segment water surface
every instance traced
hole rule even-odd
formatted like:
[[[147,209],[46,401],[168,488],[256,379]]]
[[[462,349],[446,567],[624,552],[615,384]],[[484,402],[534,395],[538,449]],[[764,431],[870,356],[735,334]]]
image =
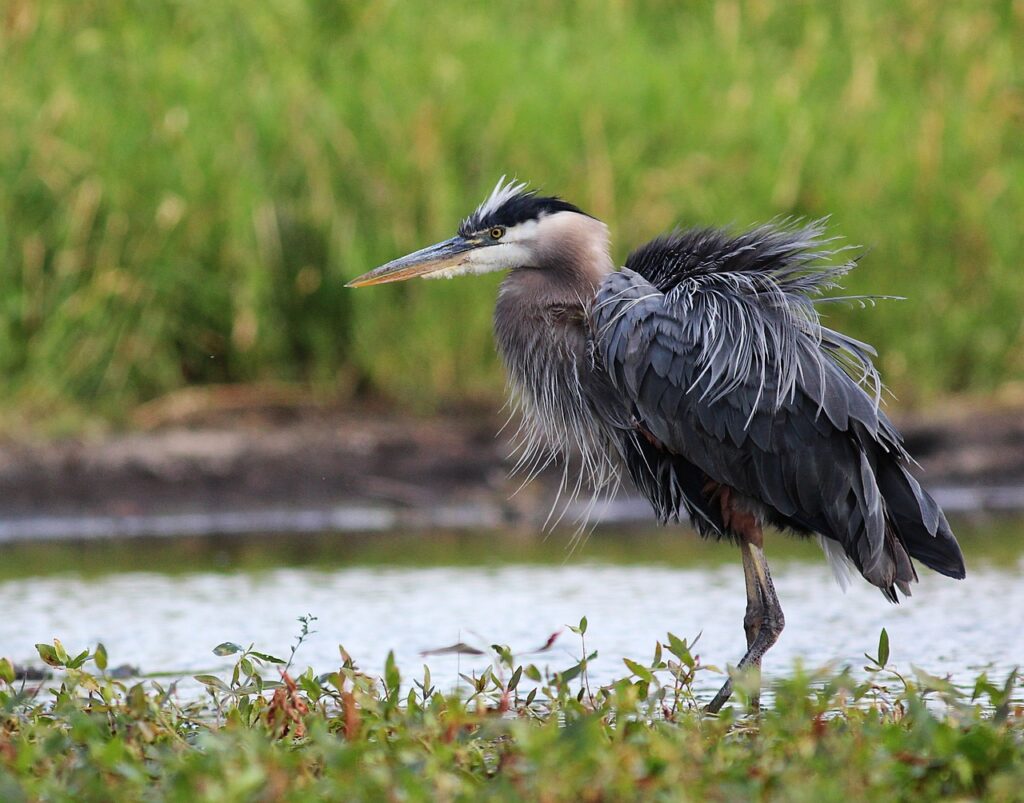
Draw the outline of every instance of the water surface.
[[[529,659],[558,670],[573,664],[581,652],[578,638],[563,628],[588,616],[587,648],[601,653],[590,669],[592,682],[599,683],[624,675],[623,656],[645,661],[668,630],[690,639],[702,632],[698,651],[705,662],[723,666],[738,659],[743,651],[744,584],[737,550],[726,544],[701,543],[689,535],[662,531],[656,535],[602,533],[571,556],[565,552],[566,537],[554,536],[544,543],[508,535],[422,534],[398,537],[186,541],[173,545],[126,543],[105,547],[38,547],[9,552],[0,589],[0,652],[21,663],[37,663],[33,643],[58,637],[72,650],[104,642],[113,663],[131,663],[145,672],[193,672],[223,669],[231,662],[212,656],[211,647],[227,639],[286,656],[298,630],[297,616],[317,615],[316,632],[302,647],[296,664],[327,672],[336,667],[341,643],[366,672],[379,673],[391,649],[407,677],[427,662],[441,686],[455,686],[459,673],[483,669],[487,660],[470,656],[421,656],[422,652],[462,641],[482,647],[501,642],[524,654],[562,629],[554,650]],[[958,583],[923,569],[912,598],[895,607],[862,580],[841,591],[814,545],[777,540],[768,549],[788,625],[764,666],[769,677],[789,673],[797,660],[814,667],[828,664],[862,666],[864,652],[874,653],[882,626],[890,633],[893,662],[904,669],[912,664],[967,684],[984,668],[1000,677],[1024,660],[1021,631],[1024,609],[1024,557],[1018,524],[1006,523],[973,531],[959,524],[969,564],[969,579]],[[706,687],[718,681],[706,674]]]

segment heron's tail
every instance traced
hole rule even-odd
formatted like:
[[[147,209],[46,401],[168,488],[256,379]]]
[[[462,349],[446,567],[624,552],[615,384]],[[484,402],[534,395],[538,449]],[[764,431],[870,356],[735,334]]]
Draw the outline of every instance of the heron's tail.
[[[897,536],[911,556],[930,568],[944,575],[958,579],[965,578],[965,567],[962,552],[942,511],[934,500],[901,465],[895,462],[887,462],[879,467],[877,477],[878,487],[885,501],[887,516]]]

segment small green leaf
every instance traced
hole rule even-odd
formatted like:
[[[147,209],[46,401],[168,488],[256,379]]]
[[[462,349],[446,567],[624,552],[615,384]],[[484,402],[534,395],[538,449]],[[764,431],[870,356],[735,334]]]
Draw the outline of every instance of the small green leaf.
[[[314,676],[310,667],[296,680],[299,686],[313,701],[318,700],[323,693],[323,688],[318,678]]]
[[[692,669],[695,664],[689,646],[685,640],[680,639],[672,633],[668,633],[668,648],[670,652],[684,664]]]
[[[71,669],[78,669],[89,659],[90,655],[89,650],[84,650],[72,659],[70,659],[66,662],[66,666]]]
[[[108,657],[106,649],[103,643],[98,643],[93,656],[97,667],[101,671],[105,671],[108,665]]]
[[[580,635],[584,635],[587,631],[588,623],[587,617],[583,616],[580,621],[578,630],[579,630]]]
[[[559,674],[559,678],[562,683],[567,683],[580,675],[586,662],[581,662],[560,673]]]
[[[946,678],[935,676],[916,666],[911,666],[919,683],[926,689],[957,697],[963,696],[961,692]]]
[[[66,664],[69,657],[62,643],[59,639],[55,638],[53,642],[56,655],[62,664]]]
[[[144,713],[148,707],[144,684],[140,682],[132,686],[129,690],[127,696],[127,701],[132,712],[137,715]]]
[[[880,635],[878,647],[878,661],[879,665],[884,667],[887,663],[890,654],[889,645],[889,638],[886,629],[882,628]]]
[[[385,673],[384,678],[386,688],[389,694],[397,693],[400,685],[400,673],[398,669],[393,651],[389,651],[385,663]]]
[[[40,657],[46,664],[55,667],[63,666],[63,663],[60,659],[54,647],[48,644],[38,643],[35,646]]]
[[[230,642],[224,642],[213,648],[213,653],[218,656],[223,657],[241,652],[243,648],[237,644]]]
[[[628,658],[623,658],[623,660],[628,669],[636,676],[649,683],[654,680],[654,676],[649,669]]]
[[[272,655],[255,651],[250,651],[250,654],[254,657],[266,662],[275,664],[284,665],[287,661]]]
[[[0,679],[8,684],[12,684],[15,679],[15,674],[12,662],[6,658],[0,658]]]
[[[512,675],[507,687],[510,691],[516,689],[521,679],[522,674],[523,670],[522,666],[516,668]]]
[[[511,648],[508,645],[492,644],[491,648],[501,662],[507,664],[511,662],[512,656]]]
[[[230,689],[228,685],[218,677],[211,675],[204,674],[193,676],[195,680],[209,687],[212,687],[225,692],[230,692]]]

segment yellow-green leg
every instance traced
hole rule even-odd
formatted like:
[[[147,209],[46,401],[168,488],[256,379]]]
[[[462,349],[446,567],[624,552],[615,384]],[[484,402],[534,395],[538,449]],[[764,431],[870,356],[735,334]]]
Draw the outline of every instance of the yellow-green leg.
[[[759,528],[754,539],[745,538],[740,545],[742,555],[747,597],[747,605],[744,621],[747,644],[747,651],[736,667],[739,671],[755,671],[760,686],[760,670],[762,657],[777,640],[783,629],[785,622],[763,550],[759,542],[761,534]],[[730,677],[705,709],[708,713],[717,713],[732,694],[733,685]],[[759,708],[759,693],[755,693],[751,701],[754,711]]]

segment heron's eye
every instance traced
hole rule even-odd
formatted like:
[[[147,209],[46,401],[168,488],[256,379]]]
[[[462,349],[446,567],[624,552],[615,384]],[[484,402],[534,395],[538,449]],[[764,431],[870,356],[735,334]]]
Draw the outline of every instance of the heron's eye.
[[[499,240],[505,233],[505,228],[500,226],[494,226],[489,231],[489,235],[491,239],[495,240]]]

